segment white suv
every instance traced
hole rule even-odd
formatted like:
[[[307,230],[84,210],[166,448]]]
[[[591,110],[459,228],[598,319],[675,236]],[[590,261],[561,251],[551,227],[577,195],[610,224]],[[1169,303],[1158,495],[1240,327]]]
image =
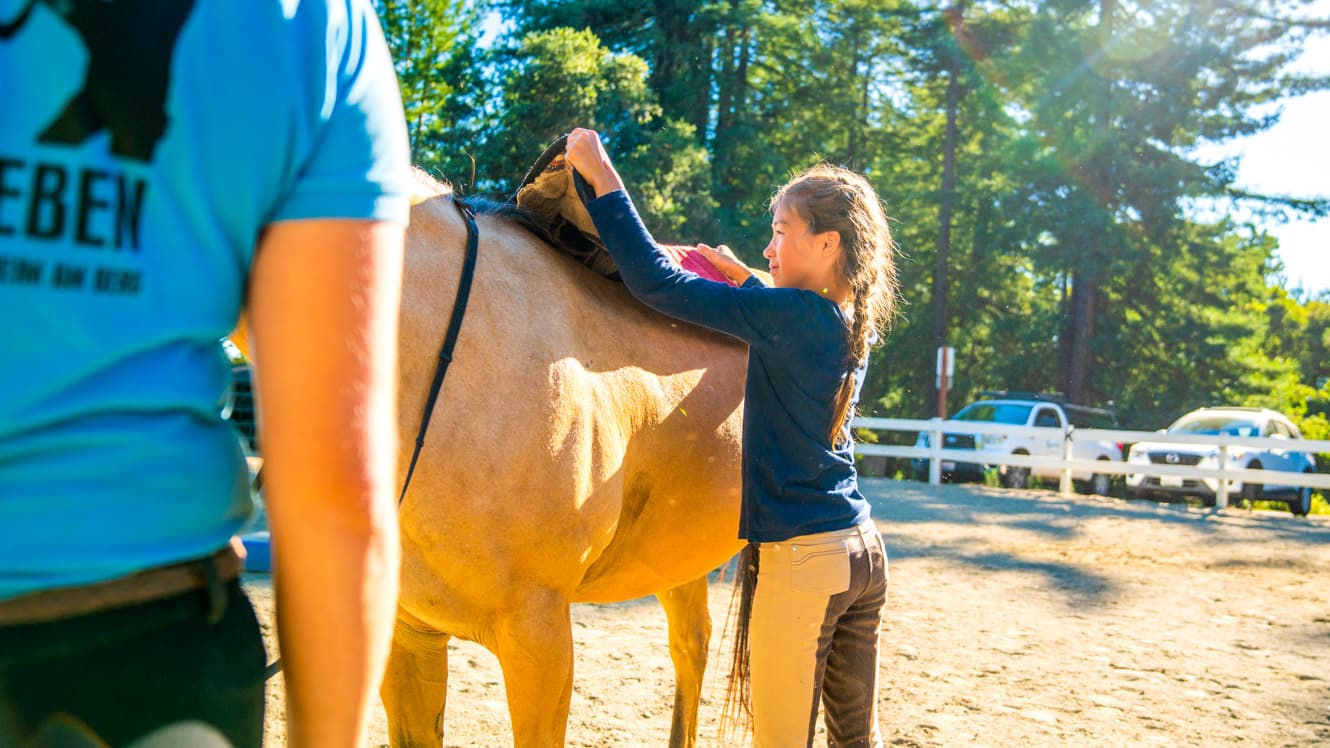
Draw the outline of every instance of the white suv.
[[[1065,429],[1069,424],[1078,428],[1116,428],[1115,414],[1109,410],[1069,404],[1056,396],[1030,393],[980,393],[984,398],[968,405],[953,416],[950,420]],[[976,450],[975,462],[942,461],[943,476],[954,479],[980,479],[989,465],[983,460],[984,456],[1016,454],[1056,457],[1062,457],[1063,439],[1022,435],[968,433],[949,425],[943,435],[943,448]],[[1073,458],[1106,461],[1123,461],[1121,443],[1077,439],[1073,443]],[[1003,486],[1026,488],[1031,474],[1056,481],[1061,474],[1058,468],[1030,468],[1022,466],[999,466]],[[1082,483],[1082,489],[1100,495],[1107,495],[1111,486],[1111,475],[1081,470],[1072,470],[1073,480]],[[913,473],[917,479],[927,480],[928,459],[913,459]],[[914,446],[928,447],[928,432],[920,432]]]
[[[1224,435],[1290,440],[1303,438],[1298,428],[1281,413],[1263,408],[1222,407],[1199,409],[1184,415],[1162,432],[1171,434]],[[1177,444],[1142,442],[1130,447],[1128,463],[1146,464],[1193,465],[1210,468],[1218,468],[1218,446],[1197,444]],[[1299,473],[1316,472],[1315,459],[1310,453],[1277,448],[1229,447],[1227,466],[1237,468],[1280,470]],[[1188,479],[1177,476],[1149,476],[1138,473],[1126,475],[1128,493],[1135,497],[1160,494],[1200,496],[1206,503],[1213,503],[1218,489],[1218,480],[1213,478]],[[1294,514],[1305,515],[1310,511],[1312,489],[1229,480],[1229,489],[1245,500],[1270,499],[1286,501]]]

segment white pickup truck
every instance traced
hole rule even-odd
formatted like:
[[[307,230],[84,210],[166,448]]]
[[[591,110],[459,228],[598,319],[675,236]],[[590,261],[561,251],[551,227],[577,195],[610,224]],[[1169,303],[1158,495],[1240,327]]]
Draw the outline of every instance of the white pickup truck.
[[[1067,403],[1057,396],[1032,393],[984,392],[980,399],[960,410],[944,425],[943,448],[972,450],[976,451],[975,462],[944,460],[941,467],[944,480],[982,479],[984,472],[993,467],[983,456],[1016,454],[1057,457],[1062,456],[1063,438],[1023,434],[1015,428],[1011,434],[966,433],[962,424],[968,422],[1007,424],[1017,427],[1056,428],[1066,432],[1068,425],[1079,428],[1117,428],[1113,411]],[[1089,460],[1123,461],[1122,445],[1118,443],[1076,439],[1073,448],[1073,458]],[[1055,468],[1032,468],[1021,466],[997,466],[1003,485],[1015,488],[1027,487],[1032,475],[1057,481],[1060,471]],[[1073,469],[1072,476],[1082,490],[1105,496],[1110,491],[1112,475]],[[928,459],[912,459],[913,473],[917,479],[927,480]],[[928,447],[928,432],[920,432],[915,446]]]

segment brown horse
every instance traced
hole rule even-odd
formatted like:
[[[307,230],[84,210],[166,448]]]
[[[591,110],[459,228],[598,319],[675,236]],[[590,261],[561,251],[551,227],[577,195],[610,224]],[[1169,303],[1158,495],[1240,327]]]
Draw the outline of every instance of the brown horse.
[[[570,603],[618,601],[656,594],[666,611],[676,684],[671,746],[693,746],[710,632],[706,574],[739,550],[740,432],[746,348],[735,340],[661,316],[633,300],[622,285],[596,275],[551,248],[507,217],[479,215],[479,257],[469,305],[414,477],[400,509],[403,551],[401,596],[392,654],[382,691],[393,746],[438,746],[443,732],[448,640],[454,636],[479,643],[497,655],[504,676],[515,746],[563,746],[572,686],[573,656],[569,611]],[[415,206],[407,236],[400,345],[402,468],[404,474],[461,274],[466,225],[446,192]]]

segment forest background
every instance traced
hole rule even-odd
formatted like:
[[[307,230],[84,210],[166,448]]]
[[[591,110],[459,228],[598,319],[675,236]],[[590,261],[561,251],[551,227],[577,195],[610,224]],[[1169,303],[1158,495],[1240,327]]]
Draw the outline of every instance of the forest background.
[[[769,235],[768,199],[791,174],[823,159],[865,173],[887,205],[899,248],[901,314],[872,358],[859,409],[865,416],[926,417],[938,412],[933,363],[938,345],[954,346],[957,372],[946,402],[951,413],[983,390],[1059,391],[1075,403],[1113,406],[1126,428],[1157,429],[1196,406],[1265,405],[1290,415],[1308,438],[1330,439],[1330,292],[1284,287],[1275,239],[1254,218],[1330,215],[1330,198],[1255,193],[1237,184],[1238,158],[1204,159],[1214,146],[1266,130],[1277,121],[1271,103],[1330,87],[1330,78],[1298,71],[1293,63],[1307,43],[1324,43],[1330,19],[1312,16],[1312,0],[960,0],[944,7],[901,0],[491,0],[374,0],[395,57],[416,164],[465,193],[507,197],[550,140],[578,125],[601,131],[653,233],[673,243],[725,243],[757,267]]]

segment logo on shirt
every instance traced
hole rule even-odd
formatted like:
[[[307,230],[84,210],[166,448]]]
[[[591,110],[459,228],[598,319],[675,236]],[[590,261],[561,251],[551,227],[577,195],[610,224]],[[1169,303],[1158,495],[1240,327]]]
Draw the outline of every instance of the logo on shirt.
[[[177,39],[194,6],[194,0],[27,0],[20,11],[8,19],[0,18],[0,40],[8,40],[26,25],[38,4],[45,5],[78,34],[89,56],[85,80],[59,113],[38,136],[40,143],[77,145],[104,131],[109,132],[111,154],[144,162],[150,161],[154,150],[165,131],[168,118],[165,111],[171,59]]]

